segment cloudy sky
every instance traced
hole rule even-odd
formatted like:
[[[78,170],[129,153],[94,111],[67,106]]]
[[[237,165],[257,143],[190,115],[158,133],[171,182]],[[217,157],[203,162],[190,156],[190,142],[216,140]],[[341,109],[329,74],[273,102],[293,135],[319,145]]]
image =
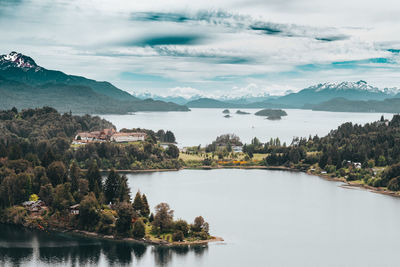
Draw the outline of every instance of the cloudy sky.
[[[289,90],[296,91],[316,83],[325,82],[366,80],[371,84],[381,87],[400,86],[400,3],[394,0],[367,1],[361,0],[217,0],[210,1],[98,0],[0,0],[0,54],[16,51],[33,57],[39,65],[49,69],[58,69],[70,74],[80,75],[98,80],[106,80],[129,92],[149,92],[162,95],[178,95],[189,96],[197,94],[208,95],[282,94]]]

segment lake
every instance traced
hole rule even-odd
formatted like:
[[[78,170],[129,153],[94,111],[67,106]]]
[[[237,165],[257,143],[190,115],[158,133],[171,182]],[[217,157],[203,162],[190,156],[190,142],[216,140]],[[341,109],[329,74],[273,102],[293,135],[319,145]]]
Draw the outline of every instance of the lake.
[[[218,170],[184,170],[176,172],[142,173],[127,175],[134,195],[138,189],[147,195],[151,208],[161,202],[167,202],[175,211],[175,218],[181,218],[191,222],[195,216],[202,215],[210,224],[210,233],[225,238],[224,242],[212,243],[205,247],[198,247],[171,249],[117,242],[93,240],[58,234],[32,232],[4,225],[0,226],[0,265],[45,266],[77,265],[92,266],[126,265],[139,266],[230,266],[234,267],[253,266],[397,266],[400,243],[400,199],[356,189],[341,188],[341,183],[328,181],[318,177],[295,172],[264,170],[243,170],[222,169]]]
[[[308,137],[310,134],[322,136],[328,134],[330,130],[335,129],[344,122],[350,122],[362,124],[379,120],[382,114],[380,113],[347,113],[315,111],[308,110],[290,109],[285,110],[288,115],[280,120],[268,120],[263,117],[253,115],[259,109],[242,109],[242,110],[253,114],[243,115],[234,114],[237,109],[230,109],[232,118],[224,118],[223,109],[193,109],[189,112],[141,112],[131,115],[102,115],[100,116],[112,122],[118,129],[125,128],[141,128],[150,129],[156,131],[160,129],[170,130],[175,134],[179,147],[203,145],[210,144],[218,135],[229,133],[233,133],[239,136],[243,142],[250,143],[252,138],[257,137],[263,142],[268,141],[272,138],[279,137],[282,142],[290,143],[294,137]],[[384,114],[386,118],[391,119],[394,114]]]

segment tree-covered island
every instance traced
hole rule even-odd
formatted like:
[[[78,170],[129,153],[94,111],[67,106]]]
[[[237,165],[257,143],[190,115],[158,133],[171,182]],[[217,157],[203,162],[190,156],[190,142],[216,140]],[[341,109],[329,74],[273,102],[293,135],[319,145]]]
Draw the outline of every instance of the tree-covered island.
[[[114,169],[136,170],[147,169],[180,169],[184,163],[178,159],[179,149],[171,143],[165,150],[159,143],[164,142],[175,142],[173,132],[161,130],[157,132],[141,129],[122,129],[122,137],[131,136],[127,133],[143,133],[146,140],[131,142],[119,142],[100,135],[107,129],[116,129],[111,123],[98,117],[61,114],[49,107],[38,109],[28,109],[20,112],[16,109],[0,111],[0,222],[15,224],[42,230],[55,230],[68,231],[86,235],[111,239],[121,239],[165,245],[202,243],[220,239],[210,236],[208,223],[200,216],[196,217],[191,225],[182,219],[174,220],[174,212],[167,203],[159,203],[152,212],[149,206],[146,195],[138,192],[132,200],[127,178]],[[83,132],[92,133],[100,132],[98,140],[89,139],[83,144]],[[109,170],[103,175],[100,170]],[[72,144],[73,140],[81,142]]]
[[[284,110],[278,109],[264,109],[255,113],[256,116],[263,116],[268,118],[266,119],[273,120],[280,120],[282,116],[287,116],[287,114]]]

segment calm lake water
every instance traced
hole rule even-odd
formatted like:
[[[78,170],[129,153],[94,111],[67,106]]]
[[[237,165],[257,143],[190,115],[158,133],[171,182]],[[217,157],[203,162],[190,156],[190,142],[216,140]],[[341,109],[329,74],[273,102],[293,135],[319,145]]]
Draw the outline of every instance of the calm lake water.
[[[147,195],[151,208],[161,202],[168,202],[175,211],[175,217],[191,221],[198,215],[202,215],[210,224],[211,233],[224,238],[225,242],[211,244],[206,247],[200,247],[173,249],[165,249],[115,242],[106,242],[57,234],[36,233],[1,225],[0,230],[0,265],[45,266],[73,265],[78,266],[118,266],[122,265],[141,266],[283,266],[398,266],[398,249],[400,245],[400,199],[355,189],[347,189],[340,187],[341,183],[327,181],[315,176],[292,172],[259,170],[225,170],[185,170],[177,172],[130,174],[128,179],[134,193],[139,189]]]
[[[284,142],[290,143],[294,137],[306,137],[317,134],[320,136],[326,135],[330,130],[335,129],[344,122],[363,123],[372,122],[380,119],[381,113],[342,113],[302,110],[286,109],[287,116],[278,121],[272,121],[259,116],[253,115],[258,109],[242,109],[253,114],[247,115],[240,115],[234,114],[237,109],[230,109],[232,118],[224,118],[223,109],[193,109],[189,112],[143,112],[132,115],[101,115],[106,119],[112,122],[118,129],[125,128],[143,128],[155,130],[163,129],[173,131],[180,147],[186,146],[205,145],[211,143],[218,135],[229,133],[233,133],[239,136],[242,141],[249,143],[253,137],[257,137],[262,141],[269,141],[269,139],[278,137]],[[392,114],[385,114],[385,118],[392,118]]]

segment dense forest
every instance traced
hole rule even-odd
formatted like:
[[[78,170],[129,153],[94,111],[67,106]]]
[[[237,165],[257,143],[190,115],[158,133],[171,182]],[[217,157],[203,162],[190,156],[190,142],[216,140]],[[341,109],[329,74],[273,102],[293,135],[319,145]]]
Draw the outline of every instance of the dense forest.
[[[344,98],[334,98],[330,100],[320,103],[312,105],[305,105],[304,108],[309,109],[322,111],[345,112],[375,112],[396,113],[400,113],[400,99],[397,95],[396,98],[389,98],[382,100],[351,100]]]
[[[47,186],[50,180],[52,188],[66,181],[69,168],[73,162],[78,168],[87,169],[94,165],[100,169],[108,169],[112,168],[125,169],[160,168],[179,168],[181,163],[178,161],[179,149],[171,143],[165,150],[158,143],[158,134],[146,129],[147,137],[146,141],[133,144],[116,144],[108,142],[90,144],[78,146],[71,146],[72,141],[77,132],[98,130],[106,128],[115,128],[111,123],[98,117],[87,116],[73,116],[69,114],[61,114],[52,108],[46,107],[40,109],[30,109],[19,112],[15,109],[0,112],[0,179],[1,201],[3,206],[15,204],[14,198],[19,201],[26,200],[30,193],[38,194],[42,186]],[[28,188],[25,193],[20,194],[24,187]],[[170,138],[174,139],[173,133],[169,133]],[[45,181],[41,180],[44,173],[46,177]],[[16,184],[24,186],[16,186],[8,187]],[[165,131],[158,131],[159,135]],[[165,139],[164,135],[160,136]]]
[[[334,177],[342,177],[348,180],[359,180],[369,185],[377,187],[387,187],[391,190],[395,191],[400,190],[400,115],[394,115],[391,121],[385,120],[383,115],[379,121],[362,125],[347,123],[343,124],[324,137],[294,138],[291,144],[287,146],[285,144],[281,145],[279,139],[272,139],[266,143],[262,143],[255,137],[251,143],[244,146],[242,150],[251,157],[255,153],[269,154],[264,159],[263,164],[267,166],[290,166],[304,170],[320,171],[329,174]]]
[[[145,195],[138,192],[132,203],[126,175],[119,175],[113,168],[139,169],[144,168],[180,168],[180,163],[177,159],[180,152],[175,145],[169,144],[166,150],[159,145],[160,140],[176,141],[173,132],[160,130],[156,133],[150,130],[138,129],[124,129],[124,131],[146,131],[147,137],[146,141],[132,144],[92,143],[75,147],[70,144],[78,131],[91,131],[114,127],[111,123],[98,117],[87,116],[73,116],[69,114],[60,114],[53,108],[45,107],[40,109],[19,111],[15,109],[0,112],[0,221],[11,222],[41,229],[47,227],[80,229],[110,235],[122,235],[126,237],[142,238],[149,234],[167,241],[181,241],[185,239],[209,239],[208,225],[201,216],[197,217],[192,225],[183,220],[173,221],[173,212],[165,202],[156,206],[154,214],[150,213],[150,209]],[[27,207],[17,206],[29,200],[32,205],[39,205],[39,200],[44,202],[40,215],[32,212]],[[111,169],[106,179],[101,176],[100,169]],[[79,210],[78,214],[70,214],[70,207],[75,205]]]

